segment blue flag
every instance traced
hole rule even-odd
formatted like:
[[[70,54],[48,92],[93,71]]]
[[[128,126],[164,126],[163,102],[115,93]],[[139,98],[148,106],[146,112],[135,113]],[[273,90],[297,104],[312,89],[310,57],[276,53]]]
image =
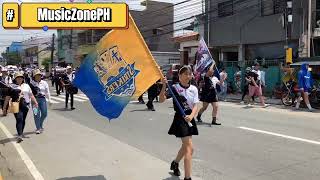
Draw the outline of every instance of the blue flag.
[[[218,70],[216,66],[216,64],[205,42],[203,38],[201,38],[199,42],[199,45],[196,54],[196,63],[194,69],[194,73],[197,80],[200,79],[201,75],[207,72],[210,68],[214,68],[214,73],[217,78],[220,79],[219,71]]]
[[[133,20],[131,16],[130,16],[128,29],[121,29],[113,30],[104,36],[97,45],[94,52],[87,56],[82,63],[76,74],[73,84],[79,88],[82,92],[86,94],[96,111],[100,114],[110,119],[118,118],[131,99],[137,98],[147,90],[152,85],[163,76],[158,66],[152,56]]]

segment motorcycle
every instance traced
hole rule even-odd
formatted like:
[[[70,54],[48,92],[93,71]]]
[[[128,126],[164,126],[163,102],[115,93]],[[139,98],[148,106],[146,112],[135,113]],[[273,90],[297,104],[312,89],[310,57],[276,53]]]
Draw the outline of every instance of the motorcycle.
[[[296,104],[298,99],[298,98],[302,98],[300,89],[298,87],[297,83],[296,83],[293,81],[287,81],[289,82],[285,83],[285,87],[281,97],[281,101],[283,105],[288,106],[292,106]],[[312,89],[309,95],[309,99],[311,106],[315,108],[319,108],[320,106],[320,88],[316,88],[316,87]],[[303,102],[302,100],[301,102]]]
[[[300,97],[299,92],[300,94],[300,91],[297,86],[297,82],[296,84],[295,82],[291,80],[283,84],[285,85],[282,91],[283,91],[281,97],[281,101],[283,105],[288,106],[293,106],[295,103],[298,97]]]

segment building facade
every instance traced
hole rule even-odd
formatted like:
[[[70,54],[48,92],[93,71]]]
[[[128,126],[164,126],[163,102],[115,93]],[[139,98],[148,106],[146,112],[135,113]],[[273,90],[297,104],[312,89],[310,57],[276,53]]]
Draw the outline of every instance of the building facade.
[[[12,42],[8,49],[8,52],[11,53],[16,53],[14,52],[18,53],[21,53],[22,51],[22,42]]]
[[[140,11],[130,11],[130,12],[136,23],[150,50],[156,52],[177,52],[178,48],[175,44],[171,39],[173,32],[173,24],[161,27],[159,26],[165,25],[173,21],[173,7],[168,8],[171,4],[162,2],[148,1],[146,10]],[[65,64],[71,64],[75,67],[79,66],[84,57],[92,51],[97,43],[109,30],[58,30],[58,57],[60,62],[65,62]],[[167,7],[165,13],[159,14],[161,9],[165,9],[163,8]]]
[[[43,67],[42,62],[49,58],[51,58],[51,50],[52,52],[51,46],[52,42],[52,38],[48,37],[44,38],[35,38],[31,37],[31,38],[22,42],[22,63],[20,64],[27,66],[36,66],[40,68],[45,68]],[[54,56],[54,60],[53,58],[54,63],[57,63],[57,59],[55,55]]]
[[[214,51],[217,55],[220,61],[238,61],[260,59],[272,60],[285,58],[285,48],[288,46],[293,48],[293,57],[306,56],[306,40],[308,29],[308,0],[292,0],[293,4],[292,12],[293,18],[290,34],[287,35],[284,18],[286,17],[284,13],[287,5],[286,0],[218,0],[212,1],[206,0],[206,7],[207,15],[204,35],[210,47],[214,47]],[[311,1],[315,4],[315,0]]]

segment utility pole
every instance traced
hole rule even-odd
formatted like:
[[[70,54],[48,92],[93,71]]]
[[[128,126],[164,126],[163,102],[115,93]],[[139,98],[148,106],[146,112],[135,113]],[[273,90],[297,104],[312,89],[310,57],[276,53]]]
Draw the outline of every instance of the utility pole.
[[[286,63],[292,63],[292,56],[293,52],[291,47],[289,47],[289,41],[291,40],[292,28],[293,17],[292,12],[292,0],[287,0],[286,15],[285,21],[286,27]]]
[[[311,28],[312,12],[312,0],[309,0],[308,9],[308,33],[307,40],[307,44],[308,50],[307,48],[308,57],[311,57],[311,38],[312,34],[311,36],[312,31]]]
[[[55,34],[52,35],[51,51],[51,64],[50,62],[51,66],[49,66],[49,72],[51,73],[52,68],[54,63],[53,60],[54,62],[53,58],[54,56],[55,42],[54,44],[55,40]]]

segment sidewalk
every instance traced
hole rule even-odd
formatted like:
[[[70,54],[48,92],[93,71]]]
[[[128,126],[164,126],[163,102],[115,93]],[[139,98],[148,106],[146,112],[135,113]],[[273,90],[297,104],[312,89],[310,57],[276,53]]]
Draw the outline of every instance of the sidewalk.
[[[23,141],[21,145],[45,180],[49,180],[53,179],[58,180],[75,179],[80,178],[108,180],[140,180],[144,179],[149,180],[176,180],[180,179],[169,174],[169,163],[152,156],[140,150],[103,133],[99,132],[77,123],[63,116],[57,114],[49,110],[49,117],[46,123],[45,132],[40,135],[33,134],[34,128],[34,123],[30,112],[27,118],[27,123],[25,131],[30,138]],[[11,133],[15,135],[15,121],[12,115],[1,120]],[[196,180],[200,180],[200,178],[193,177]],[[2,140],[4,136],[0,136]]]
[[[1,180],[32,180],[32,177],[22,160],[14,146],[11,142],[15,143],[15,139],[8,138],[2,130],[0,127],[0,179]],[[1,126],[4,120],[4,117],[0,117],[0,126]],[[10,120],[12,120],[11,117]]]
[[[227,101],[232,102],[240,102],[241,100],[242,95],[240,94],[228,94],[226,98]],[[265,97],[265,103],[267,104],[278,105],[282,105],[282,103],[280,99],[275,99],[267,97]],[[256,97],[255,100],[256,103],[259,103],[260,101],[258,97]],[[246,99],[245,100],[246,102]]]

